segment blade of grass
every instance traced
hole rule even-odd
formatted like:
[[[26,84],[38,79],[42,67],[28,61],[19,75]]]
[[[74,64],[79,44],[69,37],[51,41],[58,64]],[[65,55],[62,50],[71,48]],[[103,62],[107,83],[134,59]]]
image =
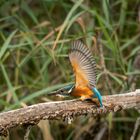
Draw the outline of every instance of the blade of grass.
[[[38,21],[35,15],[34,14],[34,13],[31,9],[24,0],[23,2],[22,0],[22,5],[21,6],[24,11],[29,15],[35,24],[38,24]]]
[[[18,102],[18,96],[16,94],[14,87],[13,87],[11,82],[9,78],[5,68],[3,64],[1,63],[0,62],[0,66],[2,70],[2,72],[6,81],[6,82],[11,94],[12,94],[12,96],[15,102]]]
[[[127,8],[127,1],[123,0],[125,1],[120,1],[122,2],[121,6],[120,17],[119,21],[120,31],[122,34],[125,23],[126,16]]]
[[[4,107],[9,106],[9,103],[8,102],[3,100],[4,99],[0,99],[0,105],[2,106],[3,104]]]
[[[5,41],[0,50],[0,61],[7,50],[9,45],[12,38],[15,34],[17,31],[16,29],[15,31],[10,34],[10,35]]]
[[[26,102],[26,103],[32,100],[33,100],[33,99],[46,94],[47,96],[47,92],[48,93],[54,90],[61,88],[70,84],[72,84],[72,82],[68,82],[70,83],[56,85],[54,86],[49,87],[36,92],[31,94],[28,96],[27,96],[24,98],[15,103],[7,108],[7,110],[9,110],[13,109],[18,106],[19,106],[21,102]]]
[[[137,35],[131,38],[132,39],[127,39],[126,43],[121,46],[120,47],[121,51],[123,51],[127,48],[131,46],[131,44],[135,43],[139,38],[140,36],[140,34],[137,34]]]
[[[21,68],[24,64],[26,64],[33,55],[36,51],[37,53],[38,48],[39,50],[40,45],[44,46],[44,47],[49,45],[53,45],[54,43],[54,41],[50,41],[48,42],[44,42],[44,44],[40,44],[35,46],[27,55],[27,56],[22,59],[18,66]],[[70,41],[70,39],[66,39],[62,40],[60,40],[56,43],[62,43]],[[51,56],[51,55],[50,54],[50,56]]]
[[[0,93],[0,98],[4,97],[5,96],[10,92],[9,88],[8,90],[2,93]],[[12,87],[14,88],[14,92],[15,91],[22,88],[22,86],[16,86],[18,87]]]
[[[103,8],[103,12],[105,16],[106,20],[108,24],[110,23],[110,19],[109,14],[110,16],[109,11],[110,13],[109,6],[109,0],[103,0],[102,2]]]
[[[77,1],[71,9],[63,23],[63,24],[57,36],[53,46],[53,48],[52,46],[53,50],[56,48],[56,45],[59,39],[65,28],[68,24],[73,14],[81,4],[83,1],[84,0],[80,0],[78,1]]]
[[[83,13],[84,15],[85,11],[82,11],[80,12],[73,17],[72,17],[65,30],[65,33],[66,35],[69,29],[78,17],[80,17]]]
[[[114,79],[119,85],[123,87],[123,82],[118,78],[109,72],[110,73],[108,73],[110,77]]]

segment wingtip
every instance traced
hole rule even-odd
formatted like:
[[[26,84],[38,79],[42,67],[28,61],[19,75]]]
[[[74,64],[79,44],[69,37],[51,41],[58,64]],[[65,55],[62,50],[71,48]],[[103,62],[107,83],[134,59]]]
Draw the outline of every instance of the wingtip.
[[[75,48],[79,46],[84,46],[84,42],[80,39],[76,40],[75,40],[71,42],[72,49],[73,48]]]
[[[86,77],[87,79],[85,80],[88,80],[91,87],[94,87],[96,84],[96,79],[97,75],[96,70],[96,63],[94,57],[93,57],[91,52],[89,48],[80,40],[74,40],[76,41],[72,41],[72,45],[69,52],[69,57],[71,64],[75,65],[76,64],[74,63],[73,62],[73,61],[76,62],[77,65],[78,64],[83,72],[84,73],[85,73],[87,77]],[[76,69],[74,66],[74,70]]]

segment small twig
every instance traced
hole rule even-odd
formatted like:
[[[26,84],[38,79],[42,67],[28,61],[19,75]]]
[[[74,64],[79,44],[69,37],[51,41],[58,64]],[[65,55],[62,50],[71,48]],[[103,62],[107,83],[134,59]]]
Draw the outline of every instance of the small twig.
[[[103,137],[108,128],[107,122],[105,122],[101,125],[101,129],[100,130],[95,137],[94,140],[99,140],[103,139]]]
[[[135,124],[133,133],[130,139],[131,140],[136,140],[138,138],[136,138],[138,135],[140,131],[140,117],[138,118],[137,119],[137,120]]]
[[[26,129],[25,135],[24,136],[24,140],[29,140],[29,136],[32,126],[33,125],[28,125]]]
[[[134,109],[135,108],[140,106],[140,89],[133,92],[121,94],[103,96],[103,103],[104,107],[102,108],[97,107],[93,102],[81,101],[77,99],[73,100],[62,101],[52,102],[42,103],[34,105],[19,109],[6,112],[0,113],[0,135],[6,135],[6,132],[10,129],[14,127],[16,127],[20,125],[36,124],[41,120],[49,119],[50,120],[54,119],[57,120],[57,119],[68,120],[75,117],[82,115],[91,115],[95,116],[111,112],[115,112],[121,110],[132,108]]]

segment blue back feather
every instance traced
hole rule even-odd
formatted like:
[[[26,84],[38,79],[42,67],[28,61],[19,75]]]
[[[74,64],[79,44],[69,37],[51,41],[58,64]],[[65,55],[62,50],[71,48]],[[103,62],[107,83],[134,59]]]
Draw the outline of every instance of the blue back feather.
[[[66,86],[65,85],[64,89],[69,91],[70,90],[74,87],[74,84],[71,84]]]

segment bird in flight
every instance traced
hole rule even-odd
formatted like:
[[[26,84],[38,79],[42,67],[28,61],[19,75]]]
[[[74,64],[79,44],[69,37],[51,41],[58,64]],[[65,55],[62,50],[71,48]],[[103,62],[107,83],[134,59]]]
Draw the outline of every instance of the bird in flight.
[[[60,89],[55,92],[52,93],[53,96],[53,93],[62,96],[68,96],[79,97],[82,101],[85,100],[89,99],[94,102],[98,105],[102,107],[103,106],[102,101],[102,97],[99,91],[96,87],[96,64],[91,52],[90,51],[88,48],[82,41],[78,40],[72,43],[72,46],[69,53],[69,59],[71,63],[75,77],[75,84],[70,85]]]

